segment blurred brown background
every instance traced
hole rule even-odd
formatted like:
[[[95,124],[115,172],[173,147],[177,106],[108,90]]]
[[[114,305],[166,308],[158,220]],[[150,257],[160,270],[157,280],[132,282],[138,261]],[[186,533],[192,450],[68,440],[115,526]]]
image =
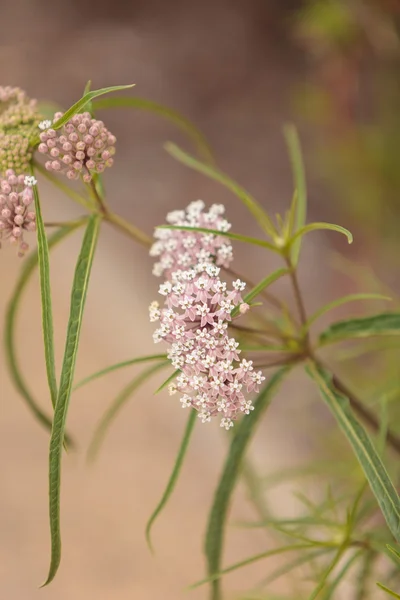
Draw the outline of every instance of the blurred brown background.
[[[331,1],[328,15],[297,0],[172,0],[168,2],[150,0],[53,3],[37,0],[3,1],[0,49],[1,85],[19,85],[31,96],[69,106],[80,96],[88,78],[95,88],[135,82],[133,94],[172,106],[194,121],[207,136],[222,168],[254,194],[272,213],[286,209],[292,194],[291,174],[282,133],[283,122],[295,121],[301,132],[310,189],[310,217],[319,220],[335,220],[354,231],[356,242],[349,251],[343,239],[321,233],[310,237],[305,244],[301,276],[309,310],[358,286],[350,278],[329,272],[324,264],[334,249],[361,263],[370,261],[388,283],[397,287],[399,202],[398,135],[398,2],[345,2],[350,11],[335,12]],[[64,457],[62,506],[63,560],[59,574],[50,588],[36,590],[46,572],[49,553],[47,514],[47,435],[33,420],[9,382],[0,349],[1,403],[0,585],[4,599],[104,600],[206,598],[205,589],[185,593],[184,586],[203,576],[201,545],[206,516],[226,444],[216,425],[198,427],[178,489],[153,531],[157,555],[152,558],[143,539],[146,520],[159,498],[169,473],[186,416],[166,394],[154,396],[155,382],[140,391],[112,428],[96,466],[87,467],[84,452],[99,416],[130,375],[121,372],[79,392],[72,399],[69,424],[79,443],[79,453]],[[150,233],[168,211],[196,199],[225,203],[235,231],[252,232],[254,227],[240,204],[223,189],[174,162],[163,150],[163,142],[172,139],[190,149],[189,143],[167,123],[147,113],[111,111],[103,116],[118,139],[118,159],[105,180],[111,206]],[[107,227],[100,244],[87,305],[78,364],[78,377],[117,361],[153,351],[146,306],[156,296],[157,282],[151,276],[151,261],[142,250]],[[276,469],[313,448],[299,404],[298,381],[286,384],[258,437],[254,453],[263,473]],[[39,293],[36,280],[29,288],[19,329],[21,358],[31,386],[46,407],[47,396],[41,352]],[[52,264],[58,359],[62,353],[72,271],[79,244],[79,234],[54,253]],[[226,563],[265,548],[264,536],[232,531]],[[46,220],[63,220],[78,214],[80,210],[47,186],[42,187]],[[0,255],[1,296],[0,312],[4,310],[21,264],[8,247]],[[270,267],[247,249],[236,259],[236,268],[257,279]],[[236,592],[247,588],[251,576],[265,573],[261,565],[226,580],[226,589]],[[235,518],[251,514],[242,491],[233,506]],[[293,501],[289,494],[270,498],[290,513]],[[304,399],[311,387],[300,377]]]

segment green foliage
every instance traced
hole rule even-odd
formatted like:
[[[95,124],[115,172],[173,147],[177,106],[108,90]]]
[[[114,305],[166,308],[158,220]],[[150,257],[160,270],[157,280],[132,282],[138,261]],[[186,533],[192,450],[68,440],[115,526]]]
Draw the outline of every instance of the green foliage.
[[[186,455],[191,436],[196,422],[197,414],[195,410],[191,409],[185,430],[172,472],[164,492],[160,501],[151,515],[146,527],[146,540],[151,550],[153,551],[151,540],[151,531],[155,521],[167,503],[175,488],[179,475],[181,471],[184,459]]]
[[[252,301],[264,291],[273,283],[291,271],[287,269],[282,268],[275,271],[261,281],[255,286],[244,296],[243,301],[244,303],[251,304]],[[238,315],[240,311],[240,307],[238,305],[232,312],[232,318]]]
[[[51,560],[48,575],[44,585],[50,584],[57,572],[61,558],[60,504],[61,464],[61,454],[65,431],[66,421],[72,387],[86,297],[93,260],[100,227],[100,220],[96,215],[89,219],[76,267],[71,295],[70,315],[68,325],[63,363],[51,434],[49,456],[49,506],[51,541]]]
[[[258,396],[254,404],[254,410],[245,418],[239,424],[232,440],[222,473],[217,487],[209,516],[205,544],[205,550],[208,566],[209,580],[213,582],[212,589],[212,600],[220,600],[220,586],[218,573],[220,568],[223,540],[230,501],[236,483],[240,473],[241,464],[247,447],[257,425],[264,414],[277,390],[277,388],[288,371],[287,367],[276,372]]]
[[[393,300],[389,297],[381,294],[371,293],[359,293],[355,294],[351,294],[337,299],[333,301],[322,307],[318,310],[310,317],[308,319],[305,325],[305,328],[309,328],[319,317],[336,308],[342,305],[346,304],[350,302],[366,300],[380,300],[389,301]]]
[[[400,335],[400,313],[382,313],[376,315],[360,318],[349,319],[337,322],[332,325],[321,334],[319,338],[320,345],[324,345],[353,338],[364,338],[383,335],[392,336]]]

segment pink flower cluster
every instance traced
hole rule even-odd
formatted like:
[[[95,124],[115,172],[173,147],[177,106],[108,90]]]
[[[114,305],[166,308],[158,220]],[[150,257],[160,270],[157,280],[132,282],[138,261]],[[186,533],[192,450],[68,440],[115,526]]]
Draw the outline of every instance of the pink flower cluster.
[[[111,134],[101,121],[92,118],[89,112],[76,114],[59,130],[51,129],[52,121],[43,121],[38,125],[43,130],[40,136],[39,152],[48,155],[50,159],[45,164],[46,169],[67,174],[68,179],[76,180],[82,175],[85,182],[90,182],[94,173],[102,173],[106,167],[112,166],[116,140],[115,136]],[[55,113],[54,122],[62,117],[62,113]]]
[[[158,228],[154,234],[157,239],[150,251],[150,256],[159,257],[159,261],[154,265],[153,274],[160,277],[163,273],[167,276],[175,270],[189,268],[199,263],[206,262],[213,262],[220,266],[228,267],[233,258],[232,247],[227,238],[213,234],[165,229]],[[222,216],[225,211],[224,206],[215,204],[211,206],[208,212],[204,212],[204,202],[199,200],[190,203],[186,210],[177,210],[169,213],[166,220],[169,224],[177,226],[200,227],[225,232],[229,231],[231,224]]]
[[[18,245],[19,252],[19,256],[23,256],[29,247],[23,238],[24,230],[29,231],[35,231],[36,227],[35,217],[35,213],[28,210],[33,201],[33,193],[32,186],[36,184],[35,177],[22,175],[17,176],[13,170],[10,169],[6,171],[5,177],[0,179],[0,248],[2,238],[8,238],[10,242]]]
[[[167,281],[160,286],[159,293],[165,297],[165,307],[160,309],[158,302],[150,304],[150,322],[160,321],[160,325],[153,335],[155,343],[165,341],[171,345],[168,356],[175,368],[181,371],[176,380],[170,387],[170,393],[182,392],[181,407],[191,407],[197,410],[203,423],[218,415],[222,417],[220,425],[227,429],[233,426],[233,422],[241,413],[248,414],[254,407],[244,394],[259,390],[259,386],[265,379],[261,371],[256,372],[251,361],[239,358],[238,342],[227,334],[233,308],[243,303],[241,294],[246,284],[238,279],[232,283],[233,290],[227,290],[227,285],[220,277],[220,269],[212,260],[217,260],[219,248],[216,235],[212,241],[209,235],[197,232],[196,243],[197,252],[190,246],[192,261],[188,268],[171,271],[173,267],[181,265],[180,256],[185,245],[185,236],[192,238],[195,232],[172,230],[167,241],[178,241],[175,250],[165,250],[171,258],[168,266],[162,265],[169,275]],[[198,262],[196,255],[206,246],[211,254]],[[214,218],[219,219],[222,212],[220,207]],[[195,220],[203,221],[199,210]],[[188,209],[189,214],[193,203]]]

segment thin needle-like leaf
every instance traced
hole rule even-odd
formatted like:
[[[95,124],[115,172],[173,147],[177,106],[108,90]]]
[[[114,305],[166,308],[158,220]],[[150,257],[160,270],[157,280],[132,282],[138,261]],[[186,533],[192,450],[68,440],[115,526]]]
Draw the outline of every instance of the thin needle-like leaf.
[[[44,346],[46,371],[52,405],[54,410],[57,400],[57,385],[55,363],[53,320],[51,294],[49,251],[45,228],[42,217],[39,195],[37,185],[33,185],[33,191],[36,215],[37,237],[37,247],[40,283],[42,316],[42,326]]]
[[[51,430],[52,422],[52,418],[45,413],[40,407],[29,389],[28,385],[23,376],[17,355],[16,340],[16,325],[18,313],[24,292],[38,264],[38,255],[36,251],[30,255],[24,262],[21,273],[6,311],[4,329],[4,336],[5,354],[11,379],[15,387],[20,394],[35,417],[42,424],[49,430]],[[82,225],[84,221],[75,223],[71,226],[62,227],[51,236],[48,241],[48,245],[49,249],[53,248]],[[67,443],[70,447],[73,445],[71,440],[67,434],[65,438]]]
[[[92,216],[89,220],[76,266],[72,289],[70,311],[62,370],[51,435],[49,457],[49,505],[51,540],[51,559],[48,577],[43,585],[49,584],[53,579],[58,569],[61,557],[60,503],[61,463],[64,435],[78,349],[81,328],[86,297],[100,225],[100,219],[96,216]]]
[[[292,167],[294,183],[297,194],[295,203],[296,213],[294,232],[302,229],[305,225],[307,212],[307,190],[305,173],[300,143],[299,137],[296,128],[292,125],[286,125],[284,129],[285,136],[289,152]],[[293,265],[297,264],[300,252],[301,240],[301,236],[292,243],[291,254]]]
[[[105,98],[93,101],[93,107],[97,110],[112,108],[129,108],[147,111],[160,116],[171,122],[175,125],[190,137],[200,153],[208,163],[213,164],[214,160],[210,147],[205,137],[191,121],[176,111],[168,107],[146,99],[135,97],[114,97],[112,98]]]
[[[398,594],[386,586],[378,582],[376,584],[380,589],[384,591],[392,597],[397,599],[400,600],[400,594]]]
[[[151,543],[151,532],[153,524],[160,513],[167,503],[176,485],[188,447],[194,427],[198,413],[194,410],[190,408],[190,413],[181,443],[170,478],[169,479],[167,485],[160,501],[149,519],[146,528],[146,539],[150,549],[153,553],[152,541]]]
[[[170,365],[169,360],[150,366],[150,367],[134,377],[132,381],[127,384],[119,394],[118,394],[101,419],[96,429],[89,447],[87,456],[89,461],[94,461],[98,454],[99,450],[109,428],[122,408],[131,397],[135,391],[155,373],[159,370]]]
[[[92,374],[78,382],[74,387],[74,390],[76,390],[91,382],[112,372],[130,366],[144,362],[150,362],[156,360],[162,360],[167,358],[167,354],[159,354],[153,355],[139,357],[125,361],[120,362],[109,366]]]
[[[276,235],[275,229],[267,213],[257,201],[243,188],[225,174],[217,169],[203,163],[199,161],[181,149],[176,145],[169,142],[165,146],[166,149],[176,160],[218,182],[228,189],[239,198],[249,211],[255,218],[260,227],[269,235],[273,237]]]
[[[372,293],[358,293],[354,294],[351,294],[337,299],[322,307],[318,310],[309,318],[304,326],[304,329],[308,329],[316,320],[324,314],[342,305],[346,304],[350,302],[368,300],[377,300],[392,301],[392,298],[380,294]]]
[[[250,304],[254,298],[255,298],[260,294],[273,283],[283,276],[289,273],[290,269],[282,268],[275,271],[264,279],[253,288],[249,293],[244,296],[243,301],[245,303]],[[240,304],[232,311],[231,316],[234,317],[238,315],[240,311]]]
[[[339,562],[343,555],[346,551],[348,547],[348,540],[345,540],[343,544],[339,547],[333,559],[323,574],[318,584],[314,590],[309,597],[309,600],[314,600],[318,597],[320,593],[324,588],[327,580],[329,576]]]
[[[180,369],[177,369],[160,385],[154,393],[155,395],[159,393],[164,389],[179,375],[180,371]]]
[[[290,368],[286,367],[276,372],[260,393],[254,403],[254,410],[241,420],[233,437],[214,498],[208,521],[205,544],[205,550],[208,566],[208,572],[213,581],[212,594],[212,600],[219,600],[220,592],[219,577],[213,575],[220,571],[223,542],[228,511],[231,497],[240,473],[240,467],[248,445],[258,423],[268,407],[281,381]]]

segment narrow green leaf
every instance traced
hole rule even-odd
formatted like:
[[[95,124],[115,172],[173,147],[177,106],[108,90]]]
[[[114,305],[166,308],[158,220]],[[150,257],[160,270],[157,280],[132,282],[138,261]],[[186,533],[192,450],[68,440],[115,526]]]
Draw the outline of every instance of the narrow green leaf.
[[[324,588],[327,580],[329,576],[339,562],[348,547],[348,540],[346,540],[338,549],[333,559],[323,574],[318,584],[309,597],[309,600],[315,600]]]
[[[254,298],[255,298],[273,283],[280,278],[290,272],[290,269],[282,268],[275,271],[260,282],[247,294],[244,296],[243,301],[245,303],[250,304]],[[238,306],[232,311],[231,316],[234,317],[238,315],[240,311],[240,306]]]
[[[400,313],[382,313],[372,316],[361,318],[350,319],[334,323],[321,334],[319,338],[320,345],[322,345],[353,338],[362,338],[383,335],[397,336],[400,335]]]
[[[91,86],[91,80],[88,80],[85,86],[83,94],[83,97],[90,92]],[[92,101],[89,101],[84,109],[88,112],[93,116],[93,105]]]
[[[205,552],[207,559],[209,575],[213,578],[212,600],[219,600],[220,596],[219,576],[213,577],[220,569],[223,541],[230,500],[240,473],[240,468],[245,452],[258,423],[268,407],[279,385],[290,368],[285,367],[275,373],[259,394],[254,403],[254,410],[243,418],[237,426],[236,432],[233,436],[228,455],[217,487],[209,516],[205,542]]]
[[[78,382],[74,387],[74,391],[78,389],[89,383],[114,371],[130,366],[144,362],[149,362],[155,360],[162,360],[167,358],[167,354],[159,354],[153,355],[139,357],[125,361],[120,362],[109,366],[92,374]]]
[[[400,600],[400,594],[398,594],[389,588],[382,584],[378,582],[376,584],[380,589],[384,591],[392,597]]]
[[[17,355],[16,342],[16,326],[18,313],[24,292],[38,264],[38,255],[35,251],[27,257],[24,261],[21,273],[16,285],[5,314],[4,331],[4,338],[5,354],[8,368],[11,379],[16,389],[20,394],[37,420],[49,430],[51,430],[52,422],[52,417],[46,415],[46,413],[42,410],[33,396],[22,374]],[[57,231],[49,238],[48,243],[49,249],[55,246],[78,228],[83,223],[76,223],[72,226],[68,226],[61,228]],[[71,439],[66,434],[66,442],[71,448],[73,445]]]
[[[215,234],[213,235],[227,237],[234,240],[259,246],[266,248],[275,252],[281,255],[281,250],[272,244],[260,239],[247,236],[230,232],[223,232],[216,230],[202,227],[198,227],[166,225],[160,225],[155,229],[168,229],[179,230],[192,231],[210,234]]]
[[[180,372],[180,369],[177,369],[164,381],[154,393],[155,395],[162,391],[164,389],[177,377]]]
[[[192,409],[190,413],[181,443],[170,478],[169,479],[167,485],[160,501],[150,517],[146,527],[146,539],[150,549],[153,553],[153,549],[151,539],[151,532],[153,524],[160,513],[167,503],[174,490],[179,476],[192,434],[198,413]]]
[[[120,91],[132,88],[136,84],[129,84],[131,85],[112,86],[95,90],[88,92],[82,97],[66,111],[60,119],[59,119],[52,125],[53,129],[58,130],[69,120],[76,114],[80,112],[95,98],[102,95],[116,91]],[[39,135],[32,141],[32,145],[36,145],[40,140]]]
[[[313,314],[307,321],[304,327],[306,330],[321,316],[329,311],[347,303],[356,301],[373,300],[380,300],[391,301],[392,298],[380,294],[372,293],[357,293],[344,296],[333,301],[322,307]]]
[[[169,361],[165,361],[149,367],[131,380],[115,398],[101,419],[95,431],[88,449],[88,460],[94,461],[97,456],[102,443],[110,426],[122,408],[138,388],[148,379],[159,370],[170,365]]]
[[[346,229],[338,225],[322,222],[315,222],[307,225],[298,230],[292,237],[289,241],[287,245],[290,248],[292,248],[294,243],[304,235],[313,231],[320,230],[330,230],[335,231],[341,233],[347,237],[349,245],[353,242],[353,237],[351,233]]]
[[[57,400],[57,385],[55,363],[54,338],[50,275],[50,271],[49,252],[47,238],[41,212],[41,207],[37,185],[33,185],[33,192],[35,205],[37,234],[37,247],[40,283],[42,316],[42,326],[45,356],[45,363],[48,383],[52,405],[54,410]]]
[[[214,582],[221,578],[224,575],[246,566],[254,563],[260,560],[288,552],[313,548],[310,544],[293,544],[269,550],[252,556],[242,561],[236,563],[220,571],[216,572],[201,580],[189,586],[189,590],[199,587],[207,583]],[[215,593],[211,598],[216,598]],[[331,545],[334,549],[337,546]]]
[[[310,376],[317,384],[324,399],[350,443],[381,509],[390,530],[396,540],[400,540],[400,499],[392,482],[378,454],[366,433],[353,414],[348,399],[337,391],[333,386],[329,375],[314,363],[309,363],[306,370]]]
[[[259,587],[265,586],[273,582],[283,576],[287,574],[296,568],[306,563],[308,563],[314,559],[324,555],[332,552],[334,548],[319,548],[315,550],[308,553],[304,552],[299,557],[274,570],[270,575],[263,580]]]
[[[167,143],[165,147],[168,153],[181,163],[203,174],[213,180],[218,182],[228,189],[239,198],[249,211],[255,218],[260,227],[268,234],[272,236],[276,235],[275,229],[268,215],[257,201],[243,188],[221,171],[199,161],[172,143]]]
[[[339,585],[346,575],[348,571],[357,560],[363,556],[363,550],[354,553],[345,563],[342,568],[334,579],[330,583],[322,600],[331,600],[333,597],[333,595]]]
[[[54,417],[50,442],[49,461],[49,503],[51,542],[51,561],[47,579],[43,585],[49,584],[56,574],[61,560],[60,507],[60,487],[62,448],[67,414],[72,387],[85,302],[87,291],[100,225],[100,219],[96,216],[92,216],[89,220],[76,266],[71,295],[70,313],[67,332],[64,356],[59,388]]]
[[[295,127],[289,124],[285,126],[284,131],[289,153],[292,169],[295,188],[297,192],[296,210],[295,231],[301,230],[305,226],[307,211],[307,190],[305,173],[299,136]],[[291,254],[292,263],[296,265],[299,257],[301,242],[301,237],[298,237],[292,245]]]
[[[93,105],[96,110],[112,108],[130,108],[148,111],[152,113],[160,116],[171,122],[189,136],[192,140],[199,152],[209,164],[214,164],[214,159],[210,147],[205,137],[195,125],[188,119],[176,111],[168,107],[146,99],[135,97],[113,97],[94,101]]]
[[[395,557],[400,564],[400,552],[388,544],[387,543],[386,547],[393,556],[395,556]]]

